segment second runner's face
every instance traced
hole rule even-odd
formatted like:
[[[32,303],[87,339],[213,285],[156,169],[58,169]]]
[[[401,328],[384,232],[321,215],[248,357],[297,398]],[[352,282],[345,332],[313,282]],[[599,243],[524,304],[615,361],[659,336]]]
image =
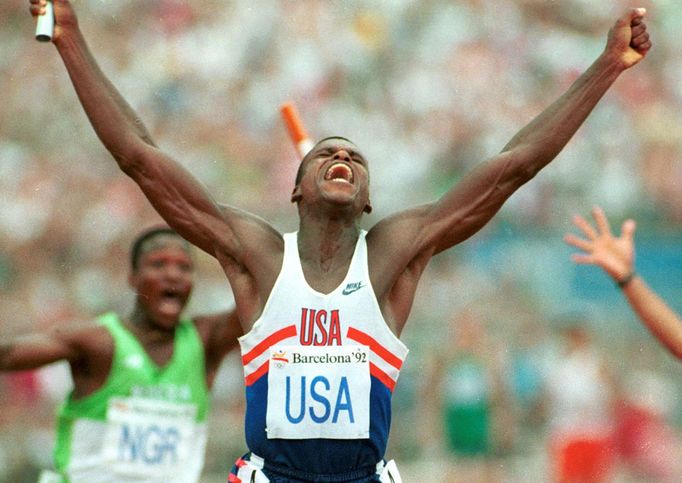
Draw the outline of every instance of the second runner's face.
[[[166,329],[172,329],[177,323],[181,314],[189,299],[193,286],[193,278],[194,270],[192,258],[180,242],[175,242],[156,247],[141,255],[138,268],[131,276],[131,284],[136,291],[138,303],[144,308],[150,319],[160,326]]]
[[[306,158],[306,164],[303,168],[304,172],[299,184],[294,190],[292,201],[297,201],[312,204],[319,199],[335,205],[344,206],[352,206],[357,215],[371,210],[369,202],[369,179],[368,166],[365,159],[353,143],[340,139],[329,139],[317,145],[314,149]]]

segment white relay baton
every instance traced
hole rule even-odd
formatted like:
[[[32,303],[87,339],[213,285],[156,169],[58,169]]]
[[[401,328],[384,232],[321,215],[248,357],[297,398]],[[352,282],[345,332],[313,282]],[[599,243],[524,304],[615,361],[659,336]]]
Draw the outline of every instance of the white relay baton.
[[[48,42],[52,39],[54,28],[54,13],[52,0],[47,0],[44,14],[37,17],[36,31],[35,36],[37,41],[44,42]]]

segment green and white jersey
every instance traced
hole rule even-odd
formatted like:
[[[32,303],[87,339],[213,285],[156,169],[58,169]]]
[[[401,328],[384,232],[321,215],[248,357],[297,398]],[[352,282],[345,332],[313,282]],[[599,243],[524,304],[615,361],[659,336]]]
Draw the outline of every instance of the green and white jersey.
[[[209,403],[209,393],[206,380],[203,346],[199,335],[191,320],[182,320],[176,329],[172,358],[165,367],[160,367],[151,359],[133,334],[126,329],[116,314],[107,312],[97,320],[108,329],[114,339],[114,356],[109,376],[101,388],[89,396],[74,401],[71,394],[59,410],[57,425],[57,441],[55,451],[55,465],[69,483],[128,482],[189,483],[198,481],[203,465],[206,436],[206,419]]]

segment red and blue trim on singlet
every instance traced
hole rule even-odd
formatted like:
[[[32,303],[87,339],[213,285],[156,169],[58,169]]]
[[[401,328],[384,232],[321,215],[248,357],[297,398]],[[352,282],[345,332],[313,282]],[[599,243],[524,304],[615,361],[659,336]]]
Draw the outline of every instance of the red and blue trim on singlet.
[[[298,327],[292,324],[276,331],[266,337],[241,357],[245,370],[246,401],[245,432],[247,445],[250,450],[271,464],[316,474],[342,473],[356,468],[373,467],[384,457],[391,423],[391,399],[403,361],[369,334],[349,326],[343,340],[349,343],[367,346],[370,350],[370,361],[369,365],[371,381],[370,398],[370,417],[369,438],[357,440],[327,439],[267,439],[266,420],[268,393],[268,381],[269,359],[259,364],[255,361],[274,345],[289,342],[293,345],[298,344]]]

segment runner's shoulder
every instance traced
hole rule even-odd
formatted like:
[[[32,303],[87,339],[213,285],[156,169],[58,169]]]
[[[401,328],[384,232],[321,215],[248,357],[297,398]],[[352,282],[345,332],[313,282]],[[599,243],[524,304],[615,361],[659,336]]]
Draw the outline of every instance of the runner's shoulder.
[[[107,328],[94,318],[80,320],[74,321],[67,324],[56,326],[51,329],[52,337],[62,340],[69,343],[75,347],[96,352],[106,352],[108,347],[113,347],[113,341]]]

